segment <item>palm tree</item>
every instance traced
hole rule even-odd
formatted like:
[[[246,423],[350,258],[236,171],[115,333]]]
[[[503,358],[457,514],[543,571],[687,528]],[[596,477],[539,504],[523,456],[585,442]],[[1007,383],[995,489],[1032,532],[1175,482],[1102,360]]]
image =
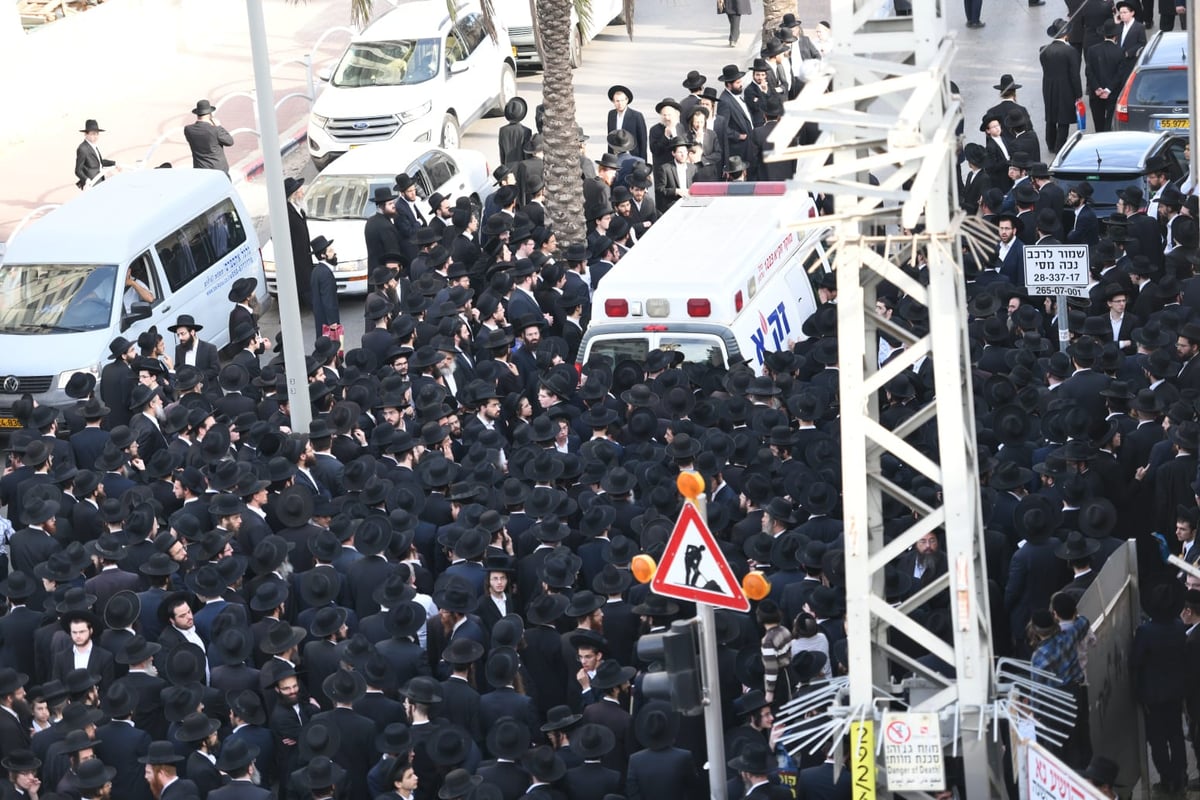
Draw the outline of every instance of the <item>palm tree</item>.
[[[796,8],[795,0],[763,0],[764,21],[762,31],[762,37],[764,41],[774,35],[782,21],[785,14],[789,12],[795,12]]]

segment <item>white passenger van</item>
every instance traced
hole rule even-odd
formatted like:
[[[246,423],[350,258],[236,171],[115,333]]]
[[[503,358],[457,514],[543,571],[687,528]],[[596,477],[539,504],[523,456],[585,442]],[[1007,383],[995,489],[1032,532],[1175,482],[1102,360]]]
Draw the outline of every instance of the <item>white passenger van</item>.
[[[610,356],[616,363],[628,358],[641,363],[651,349],[681,351],[685,360],[726,368],[735,357],[743,357],[756,372],[760,371],[764,352],[779,351],[804,338],[800,326],[817,309],[810,274],[830,270],[824,242],[831,229],[788,230],[785,224],[817,214],[811,199],[801,193],[787,193],[783,183],[694,183],[692,197],[678,201],[602,279],[593,296],[591,322],[581,343],[578,360],[583,365],[594,352]]]
[[[117,174],[34,222],[10,240],[0,270],[0,429],[19,426],[10,411],[18,397],[30,392],[39,404],[64,406],[72,402],[63,391],[71,375],[78,370],[98,375],[109,356],[109,343],[119,335],[135,342],[139,334],[154,325],[168,340],[168,354],[175,351],[166,328],[181,314],[191,314],[204,328],[201,338],[222,348],[228,341],[229,288],[238,277],[258,278],[257,298],[265,302],[267,293],[258,241],[249,213],[227,177],[216,170],[160,169]],[[149,303],[125,283],[131,274],[154,297]]]

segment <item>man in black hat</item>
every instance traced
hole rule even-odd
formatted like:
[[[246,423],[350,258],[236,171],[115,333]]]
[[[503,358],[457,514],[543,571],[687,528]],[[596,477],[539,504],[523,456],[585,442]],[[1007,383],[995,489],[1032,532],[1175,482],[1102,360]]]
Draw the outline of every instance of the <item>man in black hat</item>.
[[[689,196],[688,189],[696,178],[696,164],[692,163],[688,157],[689,142],[678,136],[667,140],[665,148],[671,155],[671,160],[658,166],[656,178],[656,205],[664,213],[678,200]]]
[[[105,170],[116,167],[116,162],[109,159],[104,159],[98,146],[99,135],[104,131],[95,119],[87,119],[84,128],[79,131],[85,134],[84,140],[79,144],[76,150],[74,173],[77,179],[76,185],[82,190],[87,188],[99,176],[95,183],[103,182]]]
[[[1068,127],[1076,122],[1076,102],[1083,99],[1083,91],[1080,80],[1080,53],[1067,42],[1070,30],[1069,23],[1057,18],[1046,31],[1053,41],[1042,49],[1039,58],[1043,70],[1042,89],[1046,118],[1046,145],[1049,152],[1056,153],[1066,141],[1068,134]]]
[[[1000,102],[988,109],[984,116],[984,128],[986,128],[986,120],[993,115],[1002,123],[1002,127],[1005,134],[1011,134],[1003,125],[1004,120],[1009,113],[1015,111],[1024,117],[1028,116],[1027,109],[1017,102],[1017,92],[1023,86],[1016,82],[1011,74],[1006,73],[1001,75],[998,83],[992,87],[1000,94]]]
[[[644,116],[640,112],[629,107],[633,99],[632,91],[628,87],[621,85],[613,85],[606,92],[613,107],[608,113],[606,132],[610,133],[616,130],[626,130],[633,136],[634,145],[630,151],[632,155],[645,161],[649,158],[648,131]]]
[[[506,124],[501,127],[497,133],[501,164],[514,168],[523,159],[525,146],[532,135],[532,131],[522,123],[528,112],[528,107],[525,99],[519,96],[509,99],[503,110]]]
[[[100,396],[104,403],[110,410],[102,425],[107,431],[114,427],[128,424],[130,417],[129,403],[135,381],[131,365],[136,356],[136,348],[134,343],[123,337],[119,336],[110,343],[109,363],[102,369],[100,377]]]
[[[367,250],[367,267],[369,275],[384,264],[383,258],[386,253],[401,253],[405,258],[403,265],[408,268],[411,256],[403,252],[400,233],[394,221],[397,215],[396,206],[397,196],[388,187],[377,187],[372,199],[376,209],[376,214],[369,218],[364,228],[364,234]]]
[[[363,695],[366,687],[362,675],[354,671],[340,669],[324,680],[323,689],[325,694],[333,704],[333,709],[314,715],[313,722],[321,722],[337,732],[340,745],[332,759],[347,770],[348,781],[345,787],[347,800],[371,800],[366,781],[368,771],[378,758],[375,748],[376,728],[371,719],[353,710],[353,703]]]
[[[1113,19],[1108,17],[1100,28],[1102,39],[1086,48],[1085,54],[1085,78],[1093,126],[1096,132],[1105,132],[1111,130],[1116,101],[1123,85],[1124,53],[1116,41],[1122,27]],[[1098,5],[1093,2],[1086,5]]]
[[[337,254],[332,241],[321,235],[311,241],[312,256],[316,259],[315,265],[311,266],[310,295],[313,311],[315,336],[331,336],[333,326],[340,326],[337,285],[333,270],[337,263]]]
[[[174,358],[176,369],[185,365],[193,366],[200,370],[210,382],[215,379],[219,370],[219,355],[216,347],[210,343],[200,339],[198,334],[205,327],[200,324],[189,314],[180,314],[174,324],[168,326],[167,330],[176,336],[177,342]]]
[[[753,129],[750,111],[742,96],[745,71],[730,63],[724,67],[719,80],[726,86],[719,99],[716,111],[717,115],[726,121],[726,158],[736,154],[746,161],[748,156],[747,141]]]
[[[7,777],[0,785],[0,794],[7,800],[32,800],[38,797],[41,784],[38,773],[42,763],[27,747],[6,751],[0,765],[7,772]]]
[[[229,176],[229,165],[223,149],[234,145],[233,136],[214,119],[215,107],[206,99],[201,99],[192,111],[196,117],[196,121],[184,127],[184,135],[192,154],[192,165],[194,169],[211,169],[220,170]]]
[[[214,800],[268,800],[271,796],[271,792],[262,786],[258,785],[260,776],[256,764],[256,759],[260,753],[260,748],[243,740],[231,738],[226,739],[222,744],[215,765],[218,770],[228,777],[228,783],[208,794]]]
[[[1136,18],[1143,10],[1143,5],[1149,6],[1149,0],[1144,5],[1136,0],[1118,0],[1114,6],[1119,29],[1116,41],[1123,51],[1124,63],[1119,84],[1123,86],[1134,65],[1147,43],[1146,26]],[[1144,20],[1150,20],[1152,12],[1147,11]]]
[[[28,730],[18,716],[18,710],[26,701],[25,685],[29,676],[8,667],[0,668],[0,753],[7,757],[21,749],[30,747],[30,736]]]
[[[138,759],[141,764],[145,765],[145,779],[155,800],[192,800],[199,797],[199,791],[195,783],[188,779],[178,778],[178,767],[185,759],[176,752],[173,742],[157,740],[151,743],[146,754]]]
[[[308,307],[310,300],[310,278],[312,266],[312,257],[307,244],[313,239],[308,228],[306,211],[304,205],[305,187],[305,178],[287,177],[284,180],[284,192],[287,203],[288,222],[294,269],[296,275],[297,289],[302,307]]]
[[[777,770],[777,763],[774,755],[765,743],[756,741],[742,748],[736,757],[728,761],[728,766],[737,773],[741,781],[746,800],[785,800],[793,795],[788,787],[770,782],[769,777]]]

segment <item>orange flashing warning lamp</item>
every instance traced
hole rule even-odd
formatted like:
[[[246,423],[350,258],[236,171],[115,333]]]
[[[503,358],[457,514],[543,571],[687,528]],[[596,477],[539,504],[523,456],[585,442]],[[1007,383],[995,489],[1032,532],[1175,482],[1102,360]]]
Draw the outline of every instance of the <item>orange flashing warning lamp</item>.
[[[750,600],[758,601],[768,596],[771,586],[769,581],[763,572],[755,570],[750,572],[743,578],[742,585],[743,591]]]
[[[638,554],[631,560],[631,571],[633,576],[638,582],[643,584],[648,583],[653,579],[657,569],[657,564],[655,560],[652,556],[645,554]]]
[[[699,473],[695,472],[686,471],[680,473],[677,478],[677,487],[681,495],[694,502],[699,495],[705,491],[705,483],[703,478]]]

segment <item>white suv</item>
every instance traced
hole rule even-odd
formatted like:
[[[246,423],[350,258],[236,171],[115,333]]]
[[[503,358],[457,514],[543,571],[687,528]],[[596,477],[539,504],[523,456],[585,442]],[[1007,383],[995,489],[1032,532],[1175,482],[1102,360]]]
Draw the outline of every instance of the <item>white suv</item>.
[[[452,21],[445,0],[416,0],[400,4],[353,38],[312,107],[308,128],[309,153],[319,168],[357,145],[393,139],[434,144],[453,149],[459,146],[460,130],[489,112],[499,113],[516,92],[515,61],[506,27],[498,21],[496,42],[486,34],[478,4],[473,0],[460,4]]]

